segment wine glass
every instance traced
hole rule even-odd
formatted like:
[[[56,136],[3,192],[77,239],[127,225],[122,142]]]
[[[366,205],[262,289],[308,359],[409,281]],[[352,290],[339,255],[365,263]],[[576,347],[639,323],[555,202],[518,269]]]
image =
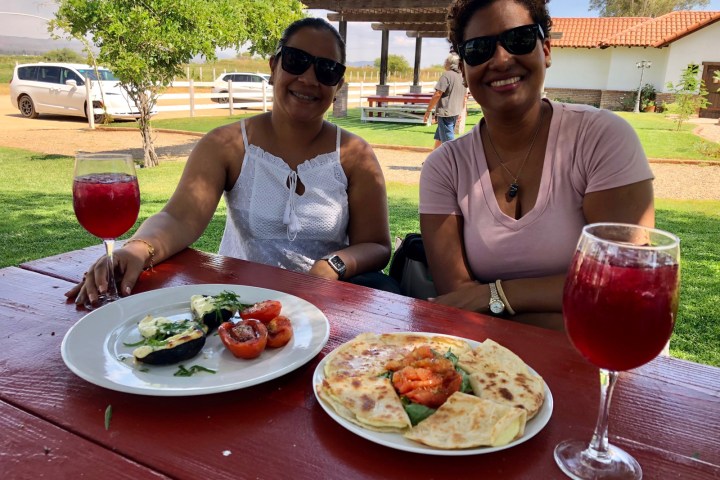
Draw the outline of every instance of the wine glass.
[[[679,239],[673,234],[656,229],[634,225],[614,223],[598,223],[584,226],[565,284],[563,298],[563,314],[568,335],[575,348],[588,360],[600,368],[600,411],[591,441],[569,440],[559,443],[554,452],[555,460],[564,473],[574,479],[640,479],[642,475],[641,467],[633,457],[619,448],[608,443],[608,419],[611,396],[619,372],[639,367],[656,357],[665,347],[670,338],[676,318],[679,294]]]
[[[114,274],[113,252],[115,239],[128,231],[134,224],[138,217],[140,202],[140,194],[133,160],[129,154],[111,153],[81,153],[76,154],[74,173],[73,192],[73,207],[79,223],[91,234],[102,239],[106,250],[108,277],[108,291],[99,297],[96,307],[119,299]],[[87,309],[95,306],[86,303]]]

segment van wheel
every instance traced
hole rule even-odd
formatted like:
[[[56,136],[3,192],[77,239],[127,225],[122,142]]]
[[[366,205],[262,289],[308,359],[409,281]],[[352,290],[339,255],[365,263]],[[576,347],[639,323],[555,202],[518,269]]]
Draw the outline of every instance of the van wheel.
[[[94,123],[98,125],[101,125],[106,123],[105,120],[105,115],[103,114],[97,114],[95,115],[94,116]]]
[[[219,103],[228,103],[229,100],[227,96],[220,96],[222,97],[218,97],[216,101]],[[222,94],[226,94],[229,92],[225,91],[218,92]]]
[[[21,113],[24,117],[29,118],[37,118],[39,115],[35,109],[34,104],[31,98],[27,95],[22,95],[18,101],[18,105]]]

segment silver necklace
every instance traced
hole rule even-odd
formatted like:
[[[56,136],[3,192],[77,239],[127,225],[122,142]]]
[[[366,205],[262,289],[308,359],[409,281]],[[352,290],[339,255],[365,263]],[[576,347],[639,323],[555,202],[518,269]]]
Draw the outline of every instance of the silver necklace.
[[[486,124],[487,136],[492,149],[498,159],[501,166],[507,173],[513,179],[509,187],[507,194],[511,199],[517,196],[519,189],[518,180],[521,174],[523,168],[529,157],[535,142],[544,117],[545,110],[541,104],[541,115],[532,138],[530,145],[523,161],[518,170],[517,174],[515,175],[510,171],[503,161],[496,148],[492,140],[489,129]]]

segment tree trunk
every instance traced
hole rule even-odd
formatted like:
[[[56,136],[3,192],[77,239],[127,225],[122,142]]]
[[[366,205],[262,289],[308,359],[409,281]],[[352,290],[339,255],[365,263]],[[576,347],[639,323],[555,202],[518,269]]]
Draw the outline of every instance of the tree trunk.
[[[150,122],[150,113],[152,108],[155,103],[145,92],[139,93],[140,103],[138,107],[140,111],[140,116],[139,121],[142,138],[144,158],[144,166],[148,167],[159,166],[159,161],[153,145],[153,134]]]

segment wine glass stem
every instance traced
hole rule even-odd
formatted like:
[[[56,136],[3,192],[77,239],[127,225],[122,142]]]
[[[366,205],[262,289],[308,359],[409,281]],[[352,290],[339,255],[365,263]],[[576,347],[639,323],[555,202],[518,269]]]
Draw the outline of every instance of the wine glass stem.
[[[600,369],[600,409],[595,429],[589,446],[585,453],[600,461],[609,461],[608,446],[608,425],[609,411],[613,390],[618,377],[618,372],[604,369]]]
[[[108,276],[108,281],[107,298],[114,300],[119,297],[115,280],[114,269],[114,263],[113,254],[115,239],[104,239],[103,241],[106,251],[107,264]]]

